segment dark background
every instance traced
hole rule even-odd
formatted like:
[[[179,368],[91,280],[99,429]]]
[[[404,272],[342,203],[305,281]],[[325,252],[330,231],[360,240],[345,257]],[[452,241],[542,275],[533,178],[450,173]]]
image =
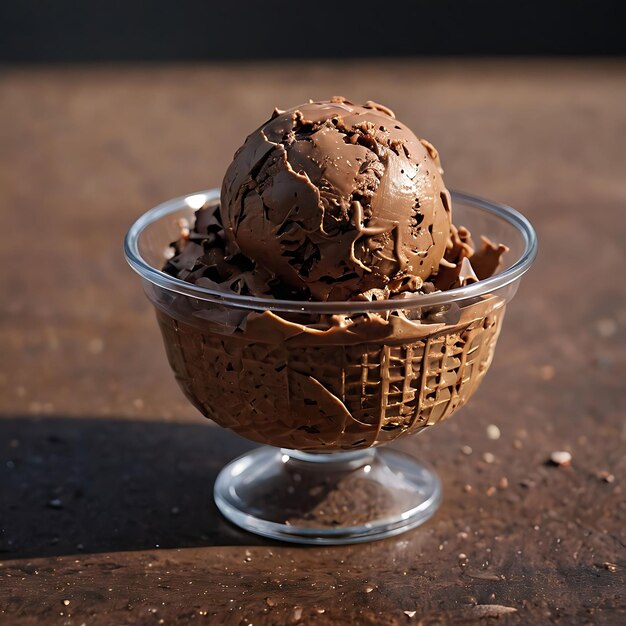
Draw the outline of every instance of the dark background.
[[[626,51],[624,3],[614,0],[525,1],[487,0],[448,0],[400,2],[357,0],[349,4],[330,1],[284,2],[237,0],[214,2],[207,0],[1,0],[0,5],[0,62],[83,62],[245,59],[384,57],[434,55],[624,55]]]

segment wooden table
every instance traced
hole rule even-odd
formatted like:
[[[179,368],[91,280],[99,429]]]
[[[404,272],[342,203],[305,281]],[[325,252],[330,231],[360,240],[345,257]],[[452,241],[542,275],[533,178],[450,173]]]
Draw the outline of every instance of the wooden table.
[[[450,61],[91,68],[2,68],[0,77],[0,395],[0,624],[115,624],[432,624],[481,623],[499,615],[501,624],[626,624],[625,392],[626,364],[626,63],[622,61]],[[169,371],[152,312],[133,273],[124,264],[121,246],[126,227],[144,210],[171,196],[218,185],[235,148],[273,109],[335,94],[381,101],[442,152],[448,185],[519,207],[536,224],[541,253],[511,306],[492,369],[476,398],[450,422],[397,445],[434,463],[444,481],[445,501],[436,516],[424,526],[393,539],[353,547],[303,548],[265,541],[235,529],[219,516],[211,499],[212,483],[220,466],[252,445],[209,424],[181,396]],[[547,465],[551,452],[569,450],[574,458],[568,468]],[[498,426],[500,438],[489,438],[488,426]]]

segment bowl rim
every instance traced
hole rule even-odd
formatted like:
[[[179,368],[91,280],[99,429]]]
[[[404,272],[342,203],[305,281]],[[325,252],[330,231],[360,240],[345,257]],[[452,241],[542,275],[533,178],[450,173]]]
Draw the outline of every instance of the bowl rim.
[[[516,281],[530,268],[537,254],[538,243],[535,231],[528,219],[512,207],[459,191],[450,190],[453,200],[494,215],[510,224],[521,234],[524,244],[524,251],[513,264],[491,277],[466,286],[429,294],[416,294],[397,299],[370,301],[333,301],[329,302],[282,300],[229,293],[198,286],[179,279],[151,266],[140,254],[138,242],[141,234],[149,225],[184,207],[196,209],[207,203],[219,201],[220,189],[212,188],[167,200],[144,213],[132,225],[127,232],[124,242],[124,251],[127,262],[142,278],[160,288],[199,300],[245,309],[307,313],[345,314],[386,311],[443,305],[485,295]]]

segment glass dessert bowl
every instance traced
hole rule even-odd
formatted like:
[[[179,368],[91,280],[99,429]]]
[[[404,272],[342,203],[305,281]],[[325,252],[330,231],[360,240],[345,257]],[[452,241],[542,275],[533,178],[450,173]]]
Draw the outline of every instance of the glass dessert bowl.
[[[141,277],[145,292],[155,308],[170,365],[184,394],[205,416],[247,438],[264,445],[231,462],[220,473],[213,489],[217,506],[228,519],[244,529],[271,538],[301,543],[340,544],[367,541],[401,533],[427,520],[436,510],[441,498],[440,480],[431,468],[405,454],[378,446],[443,421],[469,400],[481,382],[491,363],[505,311],[536,254],[536,236],[528,220],[511,208],[460,193],[452,193],[457,223],[508,246],[504,268],[492,277],[456,289],[375,301],[311,302],[257,298],[200,287],[161,272],[171,243],[180,235],[181,220],[192,222],[195,210],[219,202],[219,190],[210,190],[168,201],[145,213],[130,229],[124,242],[127,261]]]

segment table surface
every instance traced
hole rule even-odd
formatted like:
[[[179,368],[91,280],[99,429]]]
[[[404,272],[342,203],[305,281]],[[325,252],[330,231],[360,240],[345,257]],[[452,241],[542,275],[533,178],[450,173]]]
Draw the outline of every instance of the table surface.
[[[626,354],[626,62],[622,61],[447,61],[70,68],[1,68],[0,82],[0,268],[0,623],[5,624],[389,624],[481,623],[500,616],[501,624],[622,624],[626,622],[625,392]],[[436,516],[423,526],[393,539],[349,547],[297,547],[263,540],[232,527],[219,516],[210,494],[219,467],[253,445],[210,424],[185,401],[168,369],[156,323],[136,277],[124,264],[121,247],[125,229],[144,210],[167,198],[217,185],[236,147],[274,109],[336,94],[388,103],[402,120],[440,148],[448,185],[519,207],[537,227],[541,252],[509,309],[493,366],[477,396],[451,421],[396,445],[433,463],[444,481],[444,501]],[[546,460],[557,450],[572,452],[571,467],[550,466]],[[489,425],[498,426],[500,438],[488,438]]]

